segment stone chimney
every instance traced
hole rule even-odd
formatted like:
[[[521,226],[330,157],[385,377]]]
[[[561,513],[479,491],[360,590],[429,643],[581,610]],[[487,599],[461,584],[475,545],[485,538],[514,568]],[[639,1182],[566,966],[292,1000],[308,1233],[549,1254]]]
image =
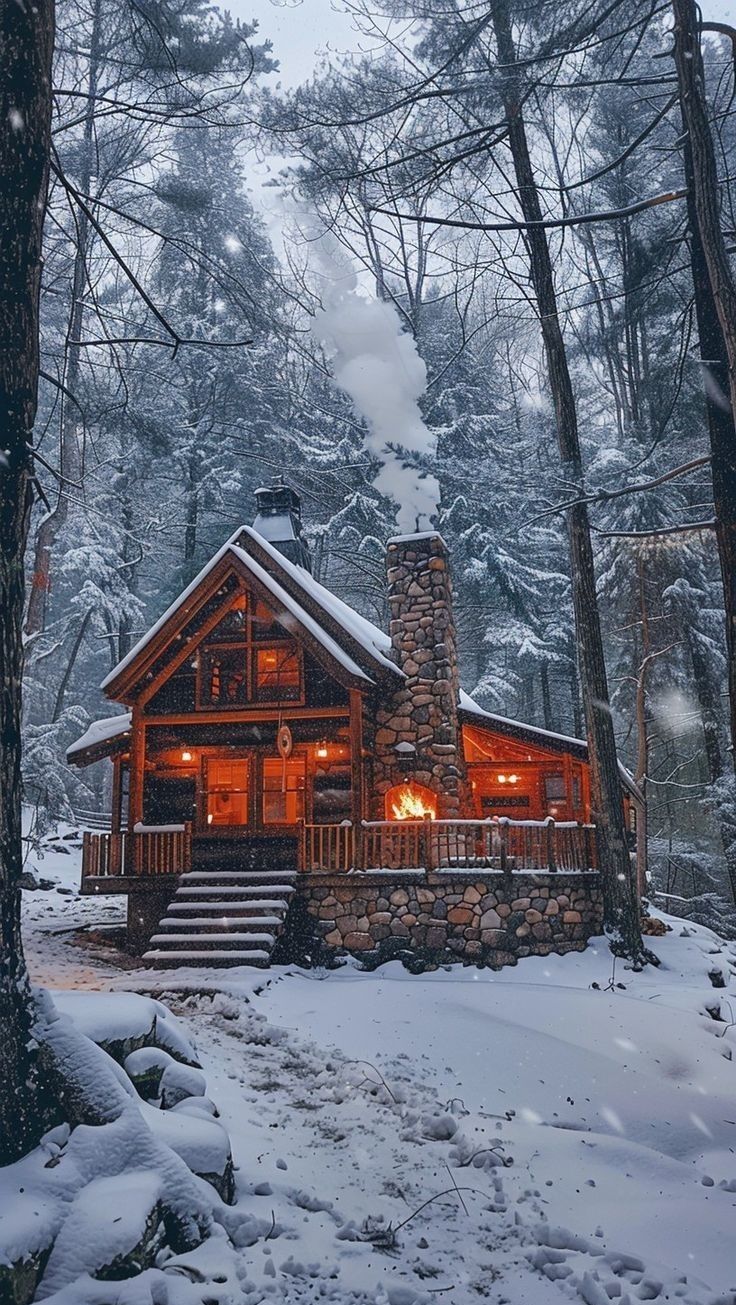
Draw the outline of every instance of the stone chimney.
[[[386,563],[389,588],[390,630],[394,658],[407,678],[379,711],[375,741],[375,784],[383,815],[383,800],[388,789],[407,780],[431,790],[436,796],[438,818],[459,817],[465,776],[465,768],[458,714],[459,681],[449,559],[446,545],[437,532],[396,537],[388,542]]]
[[[291,561],[311,572],[311,560],[307,543],[302,532],[300,496],[281,480],[271,485],[259,488],[254,492],[259,509],[252,528]]]

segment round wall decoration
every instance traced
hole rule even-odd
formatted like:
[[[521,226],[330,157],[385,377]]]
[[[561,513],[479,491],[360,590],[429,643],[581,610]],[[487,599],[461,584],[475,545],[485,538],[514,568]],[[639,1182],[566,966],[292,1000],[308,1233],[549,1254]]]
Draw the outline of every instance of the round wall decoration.
[[[277,746],[279,754],[283,759],[287,759],[291,755],[293,747],[293,740],[291,731],[288,725],[284,724],[279,727],[277,735]]]

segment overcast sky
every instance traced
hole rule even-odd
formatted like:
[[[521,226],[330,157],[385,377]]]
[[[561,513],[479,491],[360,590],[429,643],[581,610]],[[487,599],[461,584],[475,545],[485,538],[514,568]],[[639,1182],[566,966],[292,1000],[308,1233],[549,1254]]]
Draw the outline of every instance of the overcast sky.
[[[360,36],[353,26],[352,17],[341,8],[338,0],[295,0],[220,0],[221,7],[246,20],[258,19],[260,36],[273,41],[274,55],[281,63],[281,81],[287,85],[295,85],[309,76],[322,53],[328,50],[336,51],[360,49]]]
[[[310,75],[321,53],[328,49],[336,51],[360,48],[361,38],[354,28],[352,17],[344,11],[339,0],[220,0],[221,7],[244,19],[258,18],[261,36],[272,40],[276,57],[280,60],[282,73],[281,79],[284,84],[295,85]],[[736,23],[736,0],[700,0],[705,18]]]

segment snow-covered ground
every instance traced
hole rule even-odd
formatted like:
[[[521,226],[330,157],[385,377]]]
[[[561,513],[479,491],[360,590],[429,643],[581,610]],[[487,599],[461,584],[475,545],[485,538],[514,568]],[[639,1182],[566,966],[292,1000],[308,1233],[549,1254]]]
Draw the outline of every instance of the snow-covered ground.
[[[33,977],[50,987],[155,992],[180,1016],[198,1048],[209,1090],[230,1133],[238,1172],[238,1211],[252,1215],[253,1238],[236,1252],[237,1271],[207,1277],[200,1298],[211,1302],[347,1302],[364,1305],[467,1305],[477,1299],[499,1305],[550,1305],[565,1298],[590,1305],[643,1300],[736,1304],[736,949],[705,929],[672,920],[672,933],[651,941],[663,964],[636,975],[613,963],[602,941],[581,954],[524,961],[499,973],[456,967],[416,978],[394,963],[370,974],[351,966],[328,973],[283,969],[167,972],[127,969],[115,950],[81,942],[69,930],[120,921],[123,906],[116,899],[90,900],[62,890],[76,886],[77,857],[51,854],[37,868],[59,887],[26,895],[26,938]],[[180,1300],[173,1278],[169,1305]]]

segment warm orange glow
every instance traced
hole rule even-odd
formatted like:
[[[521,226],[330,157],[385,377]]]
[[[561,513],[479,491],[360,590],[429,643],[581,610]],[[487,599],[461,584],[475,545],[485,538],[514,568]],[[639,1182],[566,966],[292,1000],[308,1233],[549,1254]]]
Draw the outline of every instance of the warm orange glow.
[[[387,795],[387,803],[389,818],[400,820],[436,819],[437,811],[436,799],[429,789],[408,783],[393,789]]]
[[[316,757],[323,759],[328,757],[328,747],[326,742],[322,741],[316,746],[315,753]]]
[[[182,762],[190,762],[192,759],[192,752],[185,750],[181,754],[181,758]]]

